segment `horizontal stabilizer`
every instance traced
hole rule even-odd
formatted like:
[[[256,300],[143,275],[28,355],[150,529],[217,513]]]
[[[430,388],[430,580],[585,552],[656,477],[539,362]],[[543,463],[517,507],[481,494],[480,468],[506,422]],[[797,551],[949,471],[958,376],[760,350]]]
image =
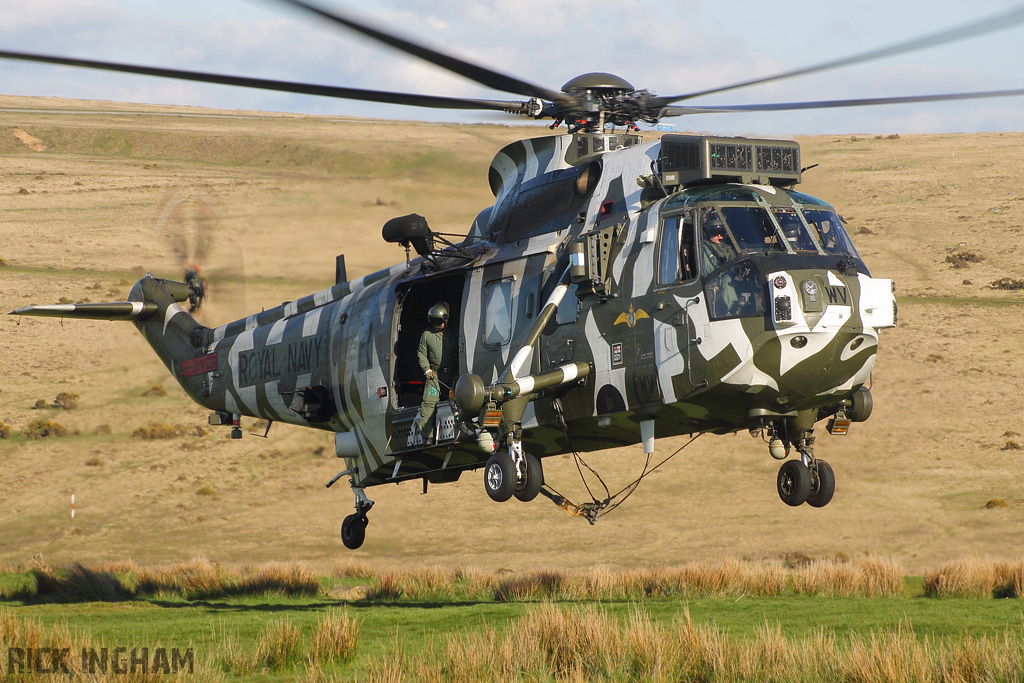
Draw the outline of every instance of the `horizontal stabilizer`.
[[[10,312],[10,315],[27,315],[34,316],[102,320],[139,320],[147,317],[158,311],[158,306],[153,302],[141,302],[79,303],[71,304],[35,305],[20,308]]]

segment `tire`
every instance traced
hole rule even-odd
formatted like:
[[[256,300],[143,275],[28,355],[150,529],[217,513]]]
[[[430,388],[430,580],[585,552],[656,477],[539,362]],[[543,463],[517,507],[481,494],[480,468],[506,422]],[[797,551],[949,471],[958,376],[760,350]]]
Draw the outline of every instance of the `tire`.
[[[535,499],[539,493],[544,483],[543,471],[540,459],[528,453],[524,453],[526,469],[525,475],[525,481],[515,489],[514,496],[519,500],[525,502],[529,502]]]
[[[493,454],[487,461],[484,478],[485,488],[489,497],[496,502],[504,502],[510,499],[514,494],[517,482],[514,464],[510,456],[507,452],[500,451]]]
[[[806,502],[810,493],[811,483],[810,470],[799,460],[787,460],[779,469],[777,480],[777,486],[780,499],[789,506],[797,507]]]
[[[346,517],[343,521],[341,529],[341,538],[345,547],[351,550],[359,549],[365,540],[365,531],[368,521],[365,517],[357,514],[353,514]]]
[[[834,473],[830,465],[825,461],[820,459],[816,461],[816,471],[812,476],[812,481],[809,495],[807,499],[807,505],[818,508],[823,507],[829,503],[834,495],[835,485],[835,478]]]
[[[873,400],[870,391],[864,387],[860,387],[850,398],[851,402],[851,407],[846,410],[846,414],[849,419],[854,422],[864,422],[870,417],[873,407]]]

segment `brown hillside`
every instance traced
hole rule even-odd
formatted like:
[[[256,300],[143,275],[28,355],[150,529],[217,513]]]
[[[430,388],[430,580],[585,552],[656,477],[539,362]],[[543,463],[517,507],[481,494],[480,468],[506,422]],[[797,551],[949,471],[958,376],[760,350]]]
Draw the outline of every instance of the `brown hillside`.
[[[323,487],[340,468],[329,434],[280,425],[234,442],[219,428],[197,436],[208,413],[188,401],[130,324],[0,318],[0,418],[14,436],[0,441],[0,561],[24,563],[39,552],[53,562],[132,558],[140,562],[177,560],[203,554],[228,562],[300,559],[326,568],[341,556],[382,566],[403,563],[522,568],[650,565],[729,557],[890,554],[913,571],[967,553],[1018,558],[1024,523],[1024,292],[1007,288],[1024,278],[1024,133],[804,138],[804,164],[820,163],[805,175],[804,190],[830,201],[849,221],[855,242],[874,274],[896,279],[901,324],[884,333],[874,379],[875,414],[845,437],[818,436],[818,454],[831,462],[837,476],[836,497],[826,509],[787,508],[775,494],[776,461],[750,436],[703,437],[649,479],[621,508],[592,527],[543,500],[499,506],[485,496],[479,471],[421,496],[419,483],[371,489],[376,505],[362,550],[346,552],[337,536],[340,521],[353,507],[347,486]],[[546,128],[395,123],[0,96],[0,132],[0,304],[4,312],[35,302],[120,300],[144,272],[180,278],[184,259],[198,256],[212,285],[205,321],[214,324],[322,289],[333,281],[335,254],[345,253],[351,278],[403,260],[403,250],[380,241],[380,226],[391,217],[417,211],[443,232],[462,232],[490,201],[486,166],[500,146],[526,135],[549,134]],[[587,457],[615,491],[639,474],[643,456],[637,447]],[[570,456],[544,461],[548,482],[578,502],[587,496]],[[69,435],[29,440],[18,437],[36,418],[64,425]],[[159,234],[176,222],[197,231],[179,252]],[[159,439],[132,437],[136,429],[180,426],[185,435]],[[45,408],[62,392],[80,396],[75,409]],[[659,441],[658,455],[669,455],[683,440]],[[76,495],[77,517],[70,520],[70,495]]]

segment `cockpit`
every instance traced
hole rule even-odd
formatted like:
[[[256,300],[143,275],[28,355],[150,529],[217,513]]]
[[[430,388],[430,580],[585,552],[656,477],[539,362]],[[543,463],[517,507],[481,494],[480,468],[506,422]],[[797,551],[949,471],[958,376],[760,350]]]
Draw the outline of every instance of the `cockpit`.
[[[785,258],[787,268],[837,268],[840,262],[854,263],[866,273],[860,258],[834,209],[820,200],[802,193],[777,187],[731,185],[690,188],[669,198],[661,209],[662,225],[658,253],[658,286],[665,287],[702,281],[712,317],[721,318],[763,315],[765,310],[765,274],[779,269],[778,259]]]

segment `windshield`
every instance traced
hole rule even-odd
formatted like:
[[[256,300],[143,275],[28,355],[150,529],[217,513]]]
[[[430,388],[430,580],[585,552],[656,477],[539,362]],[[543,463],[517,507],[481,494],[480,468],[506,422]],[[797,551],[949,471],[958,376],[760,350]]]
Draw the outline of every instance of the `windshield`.
[[[829,209],[802,207],[802,212],[805,219],[826,253],[847,256],[859,259],[859,255],[835,212]]]
[[[701,207],[700,218],[703,261],[703,273],[710,274],[720,266],[742,254],[760,254],[772,250],[785,250],[779,240],[775,228],[768,213],[760,207],[736,206],[732,207]]]
[[[793,251],[818,253],[818,248],[797,213],[795,209],[774,209],[773,214],[782,229],[784,235],[789,246]]]

